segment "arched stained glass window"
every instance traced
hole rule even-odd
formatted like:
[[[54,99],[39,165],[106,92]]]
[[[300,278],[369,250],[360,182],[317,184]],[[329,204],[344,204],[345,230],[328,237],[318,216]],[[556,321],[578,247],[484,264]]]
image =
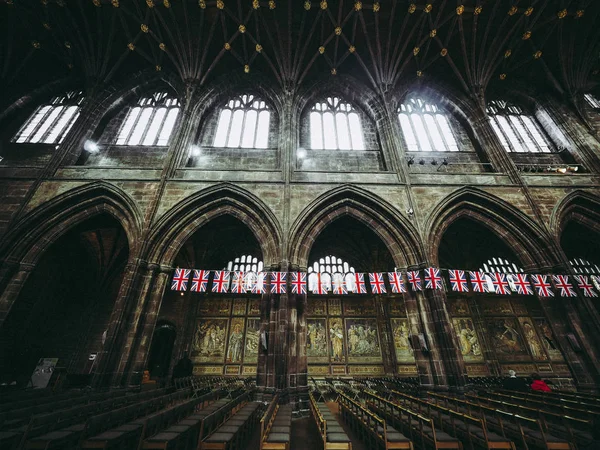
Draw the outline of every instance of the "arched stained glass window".
[[[590,105],[588,106],[592,107],[594,109],[600,110],[600,100],[594,95],[590,93],[584,94],[585,101]]]
[[[80,106],[84,99],[83,92],[69,92],[62,96],[55,97],[49,102],[38,107],[16,134],[12,141],[16,143],[30,143],[57,144],[62,142],[74,123],[78,118],[80,111]]]
[[[398,116],[408,151],[459,151],[458,146],[445,113],[440,110],[437,105],[426,102],[419,98],[406,100],[398,109]]]
[[[258,260],[258,258],[250,255],[243,255],[239,257],[236,257],[233,261],[229,261],[225,269],[229,271],[254,272],[261,272],[263,269],[263,262]]]
[[[355,269],[341,259],[331,254],[312,263],[308,268],[308,290],[312,292],[316,290],[316,285],[318,281],[317,273],[321,273],[321,283],[328,291],[332,291],[332,281],[337,280],[345,282],[346,288],[352,292],[355,288],[355,280],[353,276]]]
[[[507,274],[507,278],[510,288],[513,292],[517,291],[513,278],[510,274],[522,273],[525,271],[514,263],[505,258],[494,257],[487,260],[479,270],[479,271],[487,274],[492,273],[502,273]],[[491,276],[487,275],[486,276],[489,291],[493,293],[494,289]]]
[[[160,92],[148,97],[144,97],[139,100],[136,106],[132,107],[125,118],[115,141],[116,145],[137,146],[164,146],[168,145],[169,139],[174,128],[180,109],[179,101],[164,92]]]
[[[263,101],[252,95],[242,95],[237,98],[229,100],[226,105],[220,112],[218,123],[213,142],[213,147],[242,148],[268,148],[269,142],[269,131],[271,114],[268,105]]]
[[[507,152],[532,152],[537,153],[542,152],[547,153],[551,152],[553,148],[551,143],[537,120],[534,116],[528,114],[519,106],[514,105],[502,100],[489,101],[487,110],[492,128],[503,146]]]
[[[311,110],[310,115],[310,135],[311,149],[342,150],[364,150],[365,147],[360,117],[355,108],[349,103],[344,102],[340,99],[336,97],[328,97],[326,100],[316,103]]]

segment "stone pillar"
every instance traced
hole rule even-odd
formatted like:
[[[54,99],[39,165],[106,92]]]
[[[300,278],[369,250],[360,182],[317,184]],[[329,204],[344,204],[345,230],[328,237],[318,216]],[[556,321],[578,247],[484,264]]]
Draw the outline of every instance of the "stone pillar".
[[[389,298],[387,298],[377,295],[374,299],[377,317],[377,326],[380,331],[381,343],[380,342],[382,353],[384,370],[387,375],[393,375],[396,371],[397,366],[396,362],[395,353],[394,342],[389,312]]]
[[[429,307],[421,314],[416,294],[412,290],[404,294],[404,298],[409,326],[409,337],[415,336],[422,332],[429,335],[431,330],[431,326],[432,322],[429,316]],[[420,385],[427,387],[434,387],[434,371],[431,357],[423,353],[420,348],[415,348],[413,351],[417,368]],[[439,359],[439,353],[435,344],[435,340],[429,340],[431,354],[436,355]]]
[[[289,333],[288,340],[289,344],[288,359],[288,375],[289,383],[288,388],[290,396],[290,400],[296,410],[304,410],[308,409],[308,367],[306,349],[306,343],[307,336],[305,312],[307,305],[307,294],[295,294],[291,293],[290,284],[288,284]],[[289,266],[289,272],[306,272],[306,269],[300,269],[296,266]]]

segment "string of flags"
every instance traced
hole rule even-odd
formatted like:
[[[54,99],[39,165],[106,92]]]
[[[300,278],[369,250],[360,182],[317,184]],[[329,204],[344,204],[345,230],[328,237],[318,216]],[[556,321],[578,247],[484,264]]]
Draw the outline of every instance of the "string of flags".
[[[205,270],[177,268],[174,273],[171,285],[173,291],[187,291],[190,284],[190,291],[199,293],[208,292],[209,282],[212,274],[211,292],[222,293],[285,294],[289,291],[294,294],[307,294],[326,295],[332,293],[336,295],[359,294],[386,294],[389,287],[394,294],[430,290],[444,290],[445,281],[439,268],[430,267],[422,270],[415,270],[404,273],[396,271],[387,273],[387,284],[383,272],[368,273],[368,284],[371,289],[368,293],[365,273],[343,273],[269,272],[250,272],[219,270]],[[500,295],[509,295],[514,292],[520,295],[537,295],[541,297],[553,297],[557,294],[561,297],[576,297],[577,293],[569,275],[552,275],[512,273],[493,273],[448,269],[447,274],[451,291],[458,292],[494,293]],[[600,290],[600,275],[574,275],[574,281],[585,297],[597,297]]]

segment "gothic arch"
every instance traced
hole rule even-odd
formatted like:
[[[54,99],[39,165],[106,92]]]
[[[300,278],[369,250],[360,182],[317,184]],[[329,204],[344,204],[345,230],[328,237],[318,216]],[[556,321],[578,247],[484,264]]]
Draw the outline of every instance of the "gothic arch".
[[[105,213],[116,219],[122,226],[127,236],[131,255],[140,239],[142,223],[142,217],[135,203],[127,194],[117,187],[104,181],[97,181],[70,190],[46,202],[23,217],[3,239],[4,243],[0,247],[0,254],[4,255],[4,261],[15,263],[34,265],[47,248],[72,227],[90,218]]]
[[[498,197],[475,188],[467,187],[458,190],[451,194],[438,204],[429,216],[425,226],[429,256],[434,263],[438,263],[439,247],[443,236],[448,227],[459,218],[467,218],[479,222],[506,242],[526,270],[536,267],[548,267],[556,263],[557,258],[552,249],[552,245],[546,237],[547,233],[531,219],[514,207]]]
[[[552,213],[550,221],[551,230],[555,238],[560,241],[561,235],[568,223],[572,221],[578,222],[596,233],[600,234],[600,197],[582,190],[574,190],[566,196],[557,204]]]
[[[371,228],[380,239],[385,243],[398,267],[405,267],[422,262],[422,251],[419,241],[418,234],[413,225],[392,206],[379,197],[367,191],[351,185],[344,185],[328,192],[313,201],[300,213],[290,229],[289,260],[303,267],[307,267],[310,251],[315,241],[323,229],[337,218],[348,215]]]
[[[210,187],[187,198],[177,204],[159,219],[150,232],[148,240],[149,244],[148,251],[149,261],[165,265],[170,265],[183,245],[199,228],[213,219],[222,215],[228,214],[240,220],[252,231],[260,245],[265,266],[276,263],[280,260],[279,250],[282,239],[282,232],[277,219],[269,207],[253,194],[228,182]]]

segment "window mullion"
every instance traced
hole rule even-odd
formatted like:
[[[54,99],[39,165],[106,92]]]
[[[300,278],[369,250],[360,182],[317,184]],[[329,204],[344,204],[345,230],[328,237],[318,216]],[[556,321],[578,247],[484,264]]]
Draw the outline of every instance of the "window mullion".
[[[159,129],[151,145],[157,145],[157,143],[160,138],[161,133],[167,121],[167,119],[172,108],[168,107],[166,107],[166,111],[159,125]],[[170,135],[167,141],[167,143],[170,139]]]
[[[428,139],[432,151],[437,151],[436,148],[435,142],[434,142],[429,129],[429,125],[425,119],[425,115],[422,111],[420,114],[422,124],[425,131],[426,138]]]
[[[450,144],[447,140],[447,136],[445,135],[444,131],[439,123],[437,116],[436,118],[436,113],[432,113],[433,120],[436,127],[442,139],[446,151],[450,151]],[[449,121],[447,119],[449,132],[452,134],[453,132]],[[455,140],[456,142],[455,136],[451,135]]]
[[[517,116],[517,117],[523,128],[529,137],[531,141],[537,150],[537,153],[542,153],[542,150],[539,144],[523,120],[521,115]],[[534,125],[535,127],[535,122]]]
[[[415,138],[416,143],[419,150],[420,151],[424,151],[421,147],[420,140],[419,142],[417,131],[415,126],[413,122],[413,112],[409,112],[407,115],[408,119],[409,119],[409,123],[413,131],[413,135]]]
[[[243,141],[245,133],[246,120],[247,114],[247,110],[245,105],[242,105],[243,110],[242,108],[243,113],[242,120],[240,138],[238,146],[238,148],[242,148],[243,144]],[[258,122],[258,118],[257,116],[257,120]]]
[[[139,120],[143,113],[144,109],[145,108],[141,107],[131,127],[125,140],[124,141],[124,145],[129,145],[130,140]],[[127,115],[123,124],[123,127],[126,126],[127,120]],[[127,114],[131,114],[135,107],[131,107],[129,113]]]
[[[157,107],[153,106],[152,111],[149,117],[148,116],[148,120],[141,137],[140,136],[139,144],[137,145],[143,146],[143,141],[144,143],[145,138],[149,131],[153,121],[158,109]]]
[[[260,115],[262,111],[260,109],[256,108],[251,108],[256,110],[257,116],[256,115],[255,129],[253,141],[252,146],[254,148],[256,148],[256,144],[258,136],[259,129]],[[267,148],[268,146],[268,140],[267,142]]]
[[[492,119],[496,124],[497,129],[501,132],[505,139],[505,141],[508,145],[511,152],[516,153],[517,151],[508,135],[506,133],[500,123],[497,119],[497,115],[495,113],[493,116],[492,114]],[[506,119],[508,123],[509,127],[510,125],[510,120]]]
[[[351,150],[355,150],[355,145],[353,140],[352,135],[350,132],[350,127],[349,114],[347,111],[344,116],[344,119],[346,123],[346,127],[348,131],[348,136],[351,148]]]
[[[235,107],[230,109],[231,113],[230,118],[229,118],[225,142],[225,147],[229,147],[229,142],[231,131],[231,129],[233,122],[234,115],[236,111]]]
[[[324,115],[323,111],[319,111],[319,113],[321,124],[321,147],[324,151],[325,149],[325,142],[324,121],[323,117]]]
[[[508,123],[516,137],[519,141],[520,142],[523,149],[528,153],[532,153],[529,149],[524,139],[524,138],[517,128],[510,119],[511,115],[507,116],[506,115]],[[512,115],[512,116],[517,118],[518,121],[522,124],[523,124],[520,118],[520,114],[518,115]]]
[[[335,146],[339,151],[340,149],[338,136],[337,117],[337,112],[334,110],[332,110],[333,119],[333,123],[334,133],[333,133],[335,141]]]
[[[44,123],[45,121],[48,117],[53,111],[56,107],[61,106],[59,105],[57,106],[53,105],[49,105],[50,107],[48,110],[39,121],[37,125],[35,127],[29,134],[26,139],[25,142],[26,143],[30,142],[33,137]],[[35,117],[35,115],[32,115],[32,121]],[[37,114],[37,109],[36,112]]]
[[[68,108],[67,106],[61,105],[64,106],[62,110],[58,116],[57,116],[53,122],[48,128],[41,138],[39,142],[44,143],[45,143],[46,138],[52,133],[59,124],[61,120],[67,112]]]

